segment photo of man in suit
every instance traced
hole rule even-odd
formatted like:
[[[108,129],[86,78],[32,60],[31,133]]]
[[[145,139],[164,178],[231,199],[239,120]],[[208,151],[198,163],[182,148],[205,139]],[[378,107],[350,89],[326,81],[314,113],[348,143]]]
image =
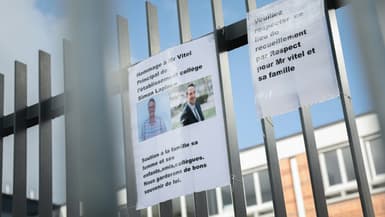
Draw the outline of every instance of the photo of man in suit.
[[[192,83],[187,86],[187,87],[186,95],[187,101],[184,105],[182,113],[180,117],[180,121],[183,126],[186,126],[204,120],[204,116],[202,112],[200,104],[196,102],[196,94],[195,85]]]

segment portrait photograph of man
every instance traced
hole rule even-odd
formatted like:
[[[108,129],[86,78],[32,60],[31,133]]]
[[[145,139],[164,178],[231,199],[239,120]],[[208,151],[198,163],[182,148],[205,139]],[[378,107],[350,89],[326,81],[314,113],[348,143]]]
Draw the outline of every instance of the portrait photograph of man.
[[[214,96],[213,87],[212,83],[211,76],[200,78],[180,85],[169,92],[170,99],[171,115],[171,124],[173,129],[186,126],[205,121],[215,116],[216,112]]]
[[[181,124],[184,126],[204,120],[204,116],[202,112],[200,104],[196,101],[196,94],[195,85],[192,83],[190,83],[187,88],[186,93],[186,102],[183,108],[183,111],[181,115],[180,120]]]
[[[170,129],[170,120],[169,103],[167,94],[161,94],[156,96],[155,96],[141,102],[138,106],[138,117],[139,141],[144,141],[146,140],[164,133]]]

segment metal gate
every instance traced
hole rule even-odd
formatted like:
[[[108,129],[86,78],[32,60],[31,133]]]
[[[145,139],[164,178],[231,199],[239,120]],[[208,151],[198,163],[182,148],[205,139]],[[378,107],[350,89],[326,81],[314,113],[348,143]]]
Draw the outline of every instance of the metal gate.
[[[76,139],[77,133],[75,129],[71,129],[76,123],[76,116],[67,116],[67,105],[71,103],[77,103],[78,98],[71,97],[71,83],[81,82],[65,78],[66,85],[65,93],[55,96],[51,96],[51,69],[50,54],[39,50],[39,103],[27,107],[27,97],[26,78],[27,66],[21,62],[15,61],[15,112],[3,117],[4,99],[4,77],[0,75],[0,110],[1,122],[0,156],[2,156],[2,138],[14,134],[14,189],[12,197],[12,215],[16,217],[27,216],[27,210],[26,185],[26,129],[35,125],[39,125],[39,194],[38,211],[28,214],[43,217],[53,216],[52,211],[58,208],[52,202],[52,119],[62,115],[66,115],[66,160],[67,186],[67,215],[72,217],[101,215],[97,213],[92,215],[90,210],[100,210],[94,206],[100,201],[88,203],[93,195],[79,188],[79,162],[76,162],[79,149],[73,146],[83,140],[72,143]],[[227,52],[247,44],[247,28],[245,19],[229,25],[225,26],[221,0],[211,0],[213,19],[214,32],[218,49],[218,62],[220,74],[224,107],[231,179],[231,190],[234,208],[235,217],[246,217],[246,207],[235,124],[229,64]],[[342,1],[328,0],[325,5],[331,44],[333,50],[341,101],[353,162],[363,214],[367,217],[374,217],[372,201],[362,155],[343,58],[336,17],[335,10],[343,5]],[[131,66],[128,29],[128,21],[121,16],[117,16],[117,24],[121,82],[116,89],[115,94],[120,94],[122,104],[125,157],[127,212],[118,216],[140,217],[140,212],[136,210],[136,200],[135,173],[133,165],[133,149],[131,143],[131,136],[128,131],[130,123],[130,117],[128,97],[128,82],[127,67]],[[299,110],[309,169],[316,212],[319,217],[329,216],[327,207],[311,116],[309,107],[303,107]],[[275,216],[283,217],[287,216],[286,211],[272,119],[268,117],[261,120],[263,130],[269,177],[271,185]],[[147,27],[149,52],[152,56],[160,51],[160,45],[157,10],[153,4],[146,2]],[[180,38],[180,44],[192,40],[190,29],[187,0],[177,0],[178,15]],[[207,203],[206,192],[194,193],[195,216],[204,217],[209,215]],[[68,41],[63,41],[65,74],[71,72],[74,59],[70,54],[74,46]],[[93,189],[100,192],[99,196],[107,192],[111,201],[104,208],[111,209],[111,213],[118,215],[117,207],[113,208],[116,201],[112,197],[116,190],[111,187],[111,183],[106,183],[107,189]],[[160,203],[160,216],[165,217],[172,216],[172,200]],[[247,12],[256,8],[255,0],[246,0]],[[4,202],[0,196],[0,210]],[[96,154],[101,157],[100,149]],[[91,159],[92,164],[98,159]],[[79,192],[88,195],[83,197]]]

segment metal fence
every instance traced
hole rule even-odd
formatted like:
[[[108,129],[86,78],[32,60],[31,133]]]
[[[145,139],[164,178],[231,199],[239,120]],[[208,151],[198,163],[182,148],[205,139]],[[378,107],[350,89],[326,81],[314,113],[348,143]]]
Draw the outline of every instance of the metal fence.
[[[0,154],[2,163],[3,149],[3,137],[14,134],[14,171],[12,203],[12,216],[27,216],[27,211],[26,173],[27,165],[26,161],[27,145],[27,139],[26,134],[27,128],[37,125],[39,126],[39,189],[40,199],[38,209],[31,208],[29,214],[33,214],[37,212],[42,216],[52,216],[54,208],[59,208],[52,204],[52,119],[64,114],[63,95],[51,97],[51,68],[50,55],[43,51],[39,51],[39,103],[27,107],[27,66],[19,61],[15,61],[15,97],[14,102],[15,108],[15,112],[3,117],[4,99],[4,76],[0,75],[0,89],[1,125],[1,152]],[[7,205],[6,201],[1,201],[5,197],[0,197],[0,205]],[[1,207],[1,210],[7,210],[8,207]],[[28,204],[32,203],[30,200]]]
[[[12,217],[27,216],[26,179],[26,129],[35,125],[39,125],[39,191],[38,216],[43,217],[53,216],[52,211],[54,207],[52,203],[52,127],[51,120],[56,117],[64,115],[65,102],[63,94],[51,97],[51,71],[50,54],[39,50],[39,103],[27,107],[27,91],[26,84],[27,66],[21,62],[15,61],[15,112],[3,117],[4,97],[4,77],[0,75],[0,115],[1,119],[0,156],[2,158],[2,138],[14,134],[14,188],[12,198]],[[230,165],[231,185],[235,217],[247,217],[239,152],[236,133],[229,65],[227,52],[247,44],[247,31],[245,19],[229,25],[225,26],[221,0],[211,0],[214,31],[218,50],[217,54],[221,80],[229,164]],[[362,209],[365,217],[373,217],[374,215],[370,192],[363,162],[362,155],[343,58],[336,17],[335,10],[343,5],[342,1],[329,0],[325,11],[330,32],[330,40],[333,50],[342,107],[349,141]],[[120,87],[120,93],[122,105],[125,161],[127,208],[129,217],[139,217],[140,213],[136,208],[136,200],[135,173],[133,159],[133,148],[131,142],[131,135],[128,131],[130,123],[130,117],[128,95],[128,78],[127,69],[130,65],[130,58],[128,20],[118,15],[117,20],[121,82]],[[322,180],[311,115],[309,107],[303,107],[299,109],[315,205],[317,216],[322,217],[328,216],[324,187]],[[273,118],[269,117],[261,120],[264,137],[265,147],[275,215],[281,217],[286,217],[286,211],[274,133]],[[160,45],[157,10],[153,4],[146,2],[148,45],[150,55],[154,55],[160,51]],[[66,159],[67,173],[67,214],[72,217],[80,216],[81,205],[76,189],[72,187],[76,179],[69,176],[74,168],[69,155]],[[178,15],[180,38],[180,44],[192,40],[190,29],[187,0],[177,0]],[[194,193],[195,215],[199,217],[208,216],[208,210],[206,192]],[[160,216],[165,217],[172,216],[172,200],[160,203]],[[255,0],[246,0],[247,12],[256,8]],[[64,57],[68,58],[69,41],[64,41]],[[68,67],[68,59],[64,59],[65,67]],[[67,147],[67,155],[74,154]],[[0,211],[3,202],[0,196]],[[67,144],[72,141],[68,137]],[[0,176],[0,187],[2,178]]]

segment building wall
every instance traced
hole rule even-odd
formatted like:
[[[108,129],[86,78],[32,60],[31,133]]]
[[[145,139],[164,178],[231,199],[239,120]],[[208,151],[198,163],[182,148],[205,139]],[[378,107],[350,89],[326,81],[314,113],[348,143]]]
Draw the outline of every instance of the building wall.
[[[284,160],[280,160],[280,168],[282,180],[282,187],[283,187],[285,203],[286,207],[287,217],[296,217],[298,216],[297,207],[294,189],[293,184],[293,177],[292,177],[290,161],[289,159],[282,159]]]
[[[307,163],[307,159],[305,154],[300,154],[295,157],[298,163],[298,167],[301,183],[302,192],[302,196],[305,206],[305,212],[307,217],[317,217],[314,204],[312,191],[311,186],[311,181],[309,172],[309,168]]]
[[[317,217],[315,208],[314,203],[308,164],[307,163],[307,159],[305,153],[295,156],[297,161],[301,182],[302,196],[305,206],[306,217]],[[358,195],[357,194],[354,198],[331,203],[328,204],[329,217],[363,217],[361,205]],[[290,175],[288,175],[286,171],[287,163],[287,159],[280,160],[281,170],[281,174],[283,178],[285,184],[283,184],[284,188],[289,188],[284,190],[285,194],[285,200],[287,207],[287,215],[291,216],[291,199],[290,193],[285,192],[290,192],[293,187],[294,186],[290,185],[284,186],[290,182],[288,180]],[[385,217],[385,192],[372,195],[372,199],[373,205],[375,212],[375,217]]]
[[[342,121],[315,129],[316,142],[319,153],[321,172],[327,198],[329,217],[363,217],[361,206],[354,174],[352,178],[352,164],[345,125]],[[277,149],[280,160],[280,170],[286,209],[288,217],[317,217],[312,194],[311,182],[303,138],[302,134],[297,134],[289,137],[277,140]],[[367,176],[372,193],[372,199],[376,217],[385,217],[385,166],[385,159],[380,155],[373,156],[372,146],[380,144],[373,141],[380,139],[378,122],[375,114],[367,114],[356,118]],[[269,183],[265,150],[263,144],[241,151],[240,156],[243,176],[249,178],[245,188],[255,190],[255,200],[247,208],[247,217],[273,217],[273,204],[269,195]],[[222,190],[230,191],[228,186],[213,190],[208,205],[215,210],[210,217],[235,217],[230,204],[224,205]],[[180,209],[175,212],[175,217],[188,217],[193,216],[193,200],[187,200],[188,195],[172,200],[180,204]],[[142,211],[142,217],[158,217],[157,206]],[[338,181],[330,182],[329,171],[336,172],[339,177]],[[120,205],[125,205],[125,190],[119,192]],[[330,165],[330,161],[325,158],[331,154],[335,157],[336,161]],[[251,176],[254,183],[251,183]]]

